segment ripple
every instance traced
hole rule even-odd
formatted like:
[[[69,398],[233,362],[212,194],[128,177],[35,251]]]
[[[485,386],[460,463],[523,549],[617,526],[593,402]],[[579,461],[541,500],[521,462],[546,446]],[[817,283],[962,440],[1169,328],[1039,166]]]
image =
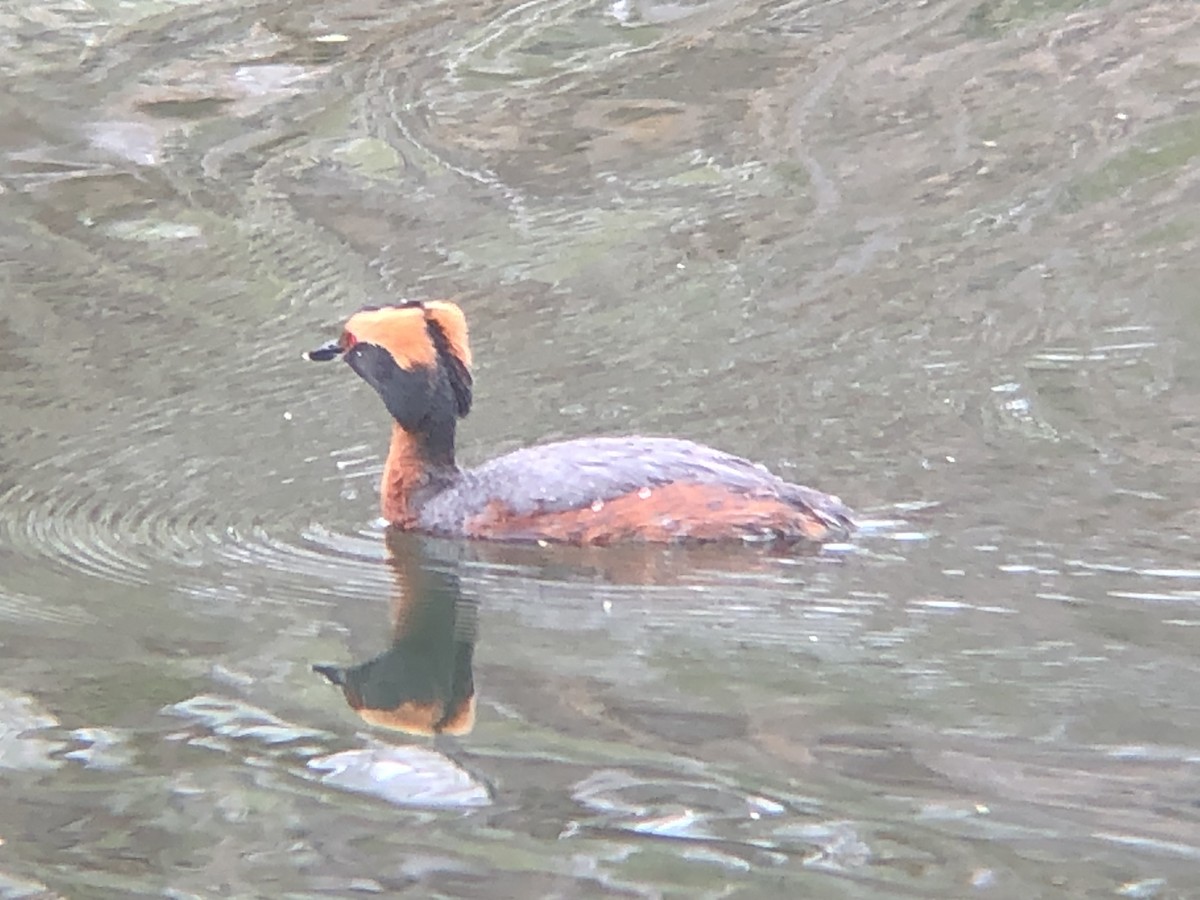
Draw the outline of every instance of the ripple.
[[[231,587],[234,594],[245,594],[257,571],[273,571],[272,590],[305,597],[327,597],[330,593],[377,596],[388,584],[381,530],[373,523],[330,525],[312,520],[312,511],[271,492],[293,481],[291,476],[265,484],[228,456],[174,458],[182,441],[177,429],[161,434],[162,418],[154,410],[134,417],[131,424],[146,439],[132,443],[126,433],[119,442],[106,428],[61,442],[59,451],[26,470],[19,481],[0,482],[0,543],[21,556],[50,559],[65,570],[125,586],[168,582],[192,592],[218,584]],[[327,471],[318,481],[333,481],[357,501],[334,514],[359,512],[357,481],[378,478],[378,459],[359,445],[309,459]],[[0,594],[0,618],[24,619],[40,607],[16,591]],[[262,510],[285,509],[275,522],[265,523]]]
[[[290,723],[263,709],[235,699],[212,695],[198,695],[170,706],[164,711],[187,720],[205,737],[215,736],[232,741],[246,741],[268,747],[299,744],[300,742],[322,740],[331,736],[326,732]]]
[[[171,563],[189,569],[202,565],[201,551],[222,540],[221,527],[207,510],[188,508],[163,508],[164,497],[131,505],[112,504],[105,494],[89,491],[72,494],[66,487],[41,491],[14,489],[0,495],[5,513],[0,523],[6,542],[16,549],[50,557],[71,570],[122,584],[148,584],[148,571],[157,563]]]
[[[447,756],[432,749],[418,746],[390,746],[381,744],[373,747],[343,751],[308,761],[309,770],[321,773],[320,782],[345,790],[376,796],[388,802],[402,806],[445,808],[473,808],[491,805],[492,797],[488,787]]]
[[[44,598],[16,592],[0,592],[0,619],[12,622],[40,622],[58,625],[86,625],[93,624],[98,620],[78,606],[56,606],[47,604]]]
[[[584,809],[621,823],[619,827],[638,833],[684,838],[711,839],[721,830],[717,823],[743,824],[785,814],[786,806],[778,801],[756,795],[748,795],[728,786],[705,780],[673,780],[649,779],[621,770],[599,770],[573,786],[572,797]]]
[[[247,569],[265,568],[273,571],[273,591],[295,598],[290,589],[299,588],[311,591],[315,582],[320,596],[336,593],[340,597],[377,598],[391,588],[392,575],[384,565],[385,555],[381,532],[364,531],[356,534],[335,532],[318,525],[313,525],[295,538],[277,538],[262,530],[220,548],[220,556],[226,561]]]
[[[33,698],[24,695],[0,692],[0,722],[4,723],[0,730],[0,769],[17,770],[34,770],[55,768],[62,764],[54,756],[66,747],[63,742],[38,736],[39,733],[58,725],[57,719],[39,706]]]
[[[974,861],[948,852],[937,834],[900,812],[897,820],[829,818],[811,799],[764,796],[712,778],[693,779],[620,770],[600,770],[574,785],[571,797],[586,815],[571,824],[559,839],[585,834],[616,832],[643,838],[665,839],[687,849],[679,851],[688,858],[705,860],[729,868],[784,865],[788,859],[797,859],[804,867],[853,878],[877,879],[899,890],[918,888],[926,896],[936,893],[925,871],[935,858],[944,867],[938,878],[965,881]]]

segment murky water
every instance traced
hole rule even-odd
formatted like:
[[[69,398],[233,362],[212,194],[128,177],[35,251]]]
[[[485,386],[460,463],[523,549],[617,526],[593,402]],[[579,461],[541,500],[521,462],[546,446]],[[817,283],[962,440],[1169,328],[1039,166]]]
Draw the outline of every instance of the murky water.
[[[1194,291],[1200,220],[1200,6],[1176,1],[725,2],[105,3],[5,1],[0,13],[0,624],[0,896],[890,897],[1200,896],[1200,569],[1194,536],[1200,528],[1200,317]],[[358,305],[401,297],[458,297],[473,322],[479,393],[461,440],[468,462],[547,437],[636,431],[687,436],[762,460],[780,473],[842,495],[869,524],[853,546],[808,556],[752,548],[576,551],[385,539],[373,517],[387,425],[375,397],[347,371],[304,366],[298,356]]]

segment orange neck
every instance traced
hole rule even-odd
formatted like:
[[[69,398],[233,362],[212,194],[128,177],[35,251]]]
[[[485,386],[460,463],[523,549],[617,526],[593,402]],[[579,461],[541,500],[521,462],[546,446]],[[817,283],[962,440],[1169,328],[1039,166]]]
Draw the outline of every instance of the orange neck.
[[[393,423],[391,441],[381,483],[381,513],[389,524],[404,530],[411,530],[417,526],[420,506],[428,497],[444,488],[457,472],[451,455],[449,463],[431,461],[427,440],[406,430],[397,423]]]

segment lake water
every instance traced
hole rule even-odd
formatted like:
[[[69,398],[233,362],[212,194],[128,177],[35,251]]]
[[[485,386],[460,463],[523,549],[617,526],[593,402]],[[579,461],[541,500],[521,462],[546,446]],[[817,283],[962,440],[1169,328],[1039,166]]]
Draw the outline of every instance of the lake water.
[[[169,3],[2,0],[0,10],[0,598],[0,897],[1200,897],[1200,360],[1200,5],[1179,0],[712,0]],[[452,296],[468,311],[478,364],[476,406],[459,435],[465,463],[551,437],[638,432],[690,437],[762,461],[784,476],[843,496],[865,524],[853,543],[812,554],[754,547],[583,550],[486,546],[385,536],[374,517],[388,422],[376,397],[347,369],[299,360],[361,304]]]

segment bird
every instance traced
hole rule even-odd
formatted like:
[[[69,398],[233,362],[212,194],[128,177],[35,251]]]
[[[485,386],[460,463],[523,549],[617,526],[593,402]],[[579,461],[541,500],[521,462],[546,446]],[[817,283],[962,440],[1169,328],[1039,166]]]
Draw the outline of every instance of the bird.
[[[637,542],[659,544],[732,541],[822,544],[847,540],[856,528],[851,512],[838,497],[782,479],[761,465],[688,439],[645,436],[593,436],[539,444],[516,450],[466,470],[457,466],[455,448],[457,423],[472,409],[472,357],[465,314],[452,300],[428,300],[365,307],[348,317],[338,338],[304,354],[311,361],[343,360],[378,393],[392,419],[390,443],[381,482],[380,511],[391,529],[472,540],[599,546]]]

